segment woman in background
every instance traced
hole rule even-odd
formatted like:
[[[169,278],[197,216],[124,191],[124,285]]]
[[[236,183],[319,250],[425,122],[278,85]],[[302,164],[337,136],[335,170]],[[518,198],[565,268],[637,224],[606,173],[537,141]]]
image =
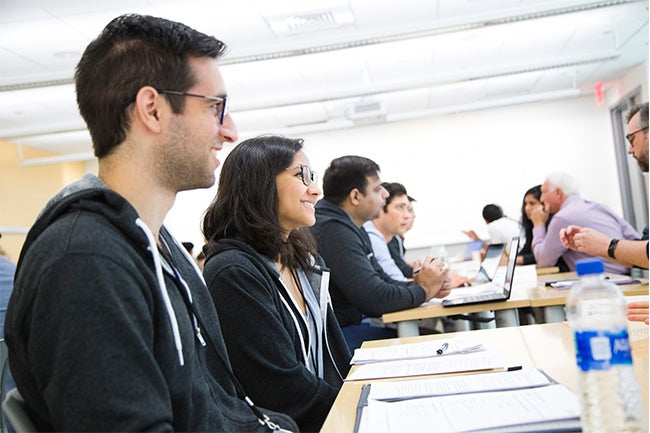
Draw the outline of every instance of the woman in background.
[[[316,244],[307,227],[315,223],[315,204],[321,192],[307,158],[302,151],[302,140],[273,136],[265,136],[243,141],[229,154],[222,167],[216,199],[207,210],[202,229],[206,238],[204,276],[215,303],[232,365],[236,374],[253,400],[261,406],[287,414],[294,418],[302,431],[318,431],[331,407],[349,367],[350,353],[332,309],[328,291],[328,271],[317,252]]]
[[[523,248],[520,249],[517,259],[517,265],[527,265],[536,263],[535,257],[532,250],[533,230],[533,223],[530,217],[532,210],[536,207],[541,204],[541,185],[536,185],[527,190],[523,199],[521,211],[521,225],[524,231],[525,241]],[[556,264],[560,268],[560,272],[566,272],[570,271],[560,256]],[[547,227],[553,216],[549,215],[546,225]]]

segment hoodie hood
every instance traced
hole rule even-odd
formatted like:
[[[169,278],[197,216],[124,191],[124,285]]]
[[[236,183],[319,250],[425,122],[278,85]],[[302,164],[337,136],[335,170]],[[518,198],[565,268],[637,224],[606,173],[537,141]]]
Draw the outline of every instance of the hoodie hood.
[[[103,181],[95,176],[86,174],[78,181],[66,187],[54,196],[46,205],[27,235],[25,243],[21,251],[16,272],[18,274],[29,249],[43,232],[60,217],[70,211],[87,211],[100,215],[110,221],[112,225],[119,229],[137,248],[150,255],[161,295],[164,302],[173,332],[180,365],[184,364],[179,327],[169,297],[163,275],[163,263],[153,234],[128,201],[105,185]],[[168,242],[177,243],[169,233],[162,226],[160,234]],[[181,278],[185,290],[191,302],[192,297],[189,289]],[[188,260],[195,265],[195,271],[201,276],[200,272],[191,258]],[[182,252],[186,253],[185,248],[179,248]]]
[[[256,262],[260,263],[269,271],[279,277],[279,273],[274,262],[269,258],[257,252],[248,244],[237,238],[223,238],[216,242],[210,241],[203,246],[203,251],[206,257],[205,264],[213,257],[221,253],[232,250],[235,250],[243,252]]]
[[[126,236],[145,248],[149,245],[146,234],[134,223],[139,217],[135,209],[122,197],[108,188],[100,178],[90,174],[86,174],[78,181],[65,187],[51,199],[41,211],[36,221],[28,233],[18,261],[18,269],[20,269],[23,259],[29,249],[39,236],[57,219],[71,210],[87,210],[102,215],[127,235]]]

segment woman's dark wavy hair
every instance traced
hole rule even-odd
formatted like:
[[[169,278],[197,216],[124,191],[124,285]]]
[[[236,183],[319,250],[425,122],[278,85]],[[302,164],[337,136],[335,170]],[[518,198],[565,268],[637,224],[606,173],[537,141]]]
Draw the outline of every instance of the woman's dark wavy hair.
[[[78,108],[87,125],[92,138],[95,156],[102,158],[112,153],[116,147],[124,141],[130,125],[129,108],[140,88],[148,85],[161,89],[185,91],[195,84],[196,78],[191,70],[190,59],[205,57],[216,59],[225,52],[226,46],[223,42],[180,23],[152,16],[129,14],[117,17],[108,24],[97,38],[88,45],[76,68],[75,80]],[[183,113],[185,98],[173,97],[168,100],[174,113]]]
[[[533,233],[533,223],[527,216],[525,210],[525,199],[527,195],[532,195],[539,201],[541,198],[541,185],[536,185],[527,190],[524,195],[522,200],[521,213],[521,224],[524,230],[525,234],[526,241],[526,245],[532,244]]]
[[[296,154],[303,146],[303,140],[276,136],[263,136],[242,141],[229,155],[222,165],[216,197],[206,212],[203,223],[203,234],[210,244],[225,238],[237,238],[249,245],[259,253],[275,261],[279,259],[283,266],[293,267],[297,265],[304,269],[309,269],[313,266],[312,259],[317,253],[316,243],[308,227],[291,230],[288,240],[284,240],[285,232],[278,221],[278,194],[275,177],[290,166]]]

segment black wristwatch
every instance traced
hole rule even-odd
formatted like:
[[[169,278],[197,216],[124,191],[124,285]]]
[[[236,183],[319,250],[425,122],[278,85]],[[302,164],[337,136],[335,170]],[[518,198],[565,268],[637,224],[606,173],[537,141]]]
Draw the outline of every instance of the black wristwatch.
[[[617,244],[619,241],[619,239],[612,239],[610,242],[607,252],[609,257],[615,259],[615,251]]]

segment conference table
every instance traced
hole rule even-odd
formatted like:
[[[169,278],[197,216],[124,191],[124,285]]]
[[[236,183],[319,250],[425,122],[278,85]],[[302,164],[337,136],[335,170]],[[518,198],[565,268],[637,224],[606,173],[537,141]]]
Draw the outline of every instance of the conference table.
[[[533,265],[515,268],[515,275],[513,279],[513,287],[509,301],[505,301],[449,307],[443,307],[438,301],[430,302],[414,308],[384,314],[381,319],[386,323],[395,323],[399,337],[410,337],[419,335],[418,320],[486,312],[493,311],[497,328],[519,326],[518,308],[531,307],[543,308],[544,323],[560,322],[565,320],[564,307],[569,290],[562,290],[546,285],[546,281],[573,279],[577,278],[576,272],[554,273],[542,272],[538,275]],[[648,295],[648,280],[638,279],[641,283],[620,285],[625,296],[635,296]],[[607,274],[612,278],[619,278],[621,275]]]
[[[467,331],[456,333],[455,337],[466,337],[479,341],[488,349],[495,350],[502,354],[507,365],[519,365],[543,370],[548,375],[574,392],[578,391],[578,380],[573,341],[571,330],[566,322]],[[344,383],[321,429],[321,433],[352,433],[354,429],[356,410],[362,386],[377,380],[368,381],[349,381]],[[640,384],[647,419],[648,413],[648,326],[642,323],[630,322],[629,329],[635,373]],[[367,348],[448,339],[449,335],[437,334],[424,336],[371,341],[364,342],[362,347]],[[385,380],[401,380],[399,379],[381,379]],[[353,366],[352,371],[357,367]]]

